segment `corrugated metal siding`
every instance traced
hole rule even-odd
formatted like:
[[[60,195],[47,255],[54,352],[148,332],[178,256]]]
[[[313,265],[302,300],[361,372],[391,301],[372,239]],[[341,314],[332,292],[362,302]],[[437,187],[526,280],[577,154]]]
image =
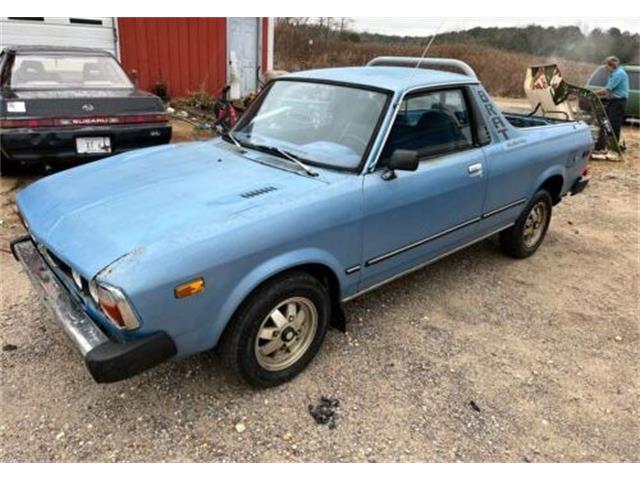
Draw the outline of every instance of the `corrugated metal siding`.
[[[10,45],[38,45],[59,46],[86,47],[102,49],[115,54],[115,38],[113,26],[113,19],[109,17],[74,18],[62,17],[46,17],[41,20],[17,20],[6,17],[0,17],[0,48]],[[82,20],[96,22],[92,25],[80,23]]]
[[[157,81],[165,81],[169,88],[169,94],[174,97],[183,96],[202,87],[209,92],[218,93],[226,81],[226,18],[140,18],[118,18],[118,25],[121,60],[127,71],[137,70],[139,87],[151,91]]]

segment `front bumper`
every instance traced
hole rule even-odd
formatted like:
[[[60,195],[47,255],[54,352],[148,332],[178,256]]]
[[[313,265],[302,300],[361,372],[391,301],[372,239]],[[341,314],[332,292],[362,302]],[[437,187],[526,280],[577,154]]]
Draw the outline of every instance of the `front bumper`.
[[[11,249],[16,259],[20,261],[38,292],[43,298],[50,311],[82,356],[90,373],[98,383],[107,383],[123,380],[155,366],[176,355],[176,347],[172,339],[164,331],[121,343],[108,338],[85,312],[46,263],[31,239],[27,236],[18,238],[11,243]]]
[[[136,124],[129,125],[66,127],[27,129],[3,129],[0,133],[2,140],[1,150],[4,158],[13,163],[26,165],[40,163],[44,161],[53,165],[63,165],[74,162],[91,161],[139,148],[161,145],[171,142],[172,129],[169,124]],[[111,144],[111,152],[94,154],[78,154],[76,150],[76,137],[109,137]]]

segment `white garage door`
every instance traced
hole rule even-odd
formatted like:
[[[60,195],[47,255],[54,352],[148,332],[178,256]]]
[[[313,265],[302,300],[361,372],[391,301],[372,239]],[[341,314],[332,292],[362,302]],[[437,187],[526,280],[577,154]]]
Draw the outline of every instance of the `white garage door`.
[[[104,49],[116,55],[116,35],[114,18],[108,17],[74,18],[52,17],[0,17],[0,47],[11,45],[36,45],[82,47]]]
[[[246,95],[257,90],[257,85],[259,62],[259,19],[254,17],[229,17],[227,21],[228,49],[228,57],[231,68],[227,71],[231,77],[234,63],[240,78],[240,95]],[[232,78],[227,79],[231,82]]]

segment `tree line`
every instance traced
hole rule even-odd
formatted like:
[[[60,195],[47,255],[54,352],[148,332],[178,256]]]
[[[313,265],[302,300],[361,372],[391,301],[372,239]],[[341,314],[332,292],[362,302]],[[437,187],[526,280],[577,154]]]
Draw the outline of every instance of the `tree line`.
[[[478,27],[467,30],[441,33],[435,40],[435,44],[469,44],[484,45],[496,48],[548,57],[555,57],[599,64],[606,56],[615,55],[624,63],[640,64],[640,35],[613,27],[606,30],[597,28],[586,33],[576,26],[546,27],[531,25],[526,27]],[[427,44],[429,37],[386,35],[352,31],[352,22],[349,18],[326,17],[288,17],[278,19],[277,24],[282,30],[295,29],[307,36],[311,40],[315,38],[326,40],[333,38],[359,43],[364,42],[403,44]]]

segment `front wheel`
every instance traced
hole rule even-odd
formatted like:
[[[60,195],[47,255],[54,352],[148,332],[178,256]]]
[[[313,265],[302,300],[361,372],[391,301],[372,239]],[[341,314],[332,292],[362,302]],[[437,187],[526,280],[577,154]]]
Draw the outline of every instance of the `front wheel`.
[[[532,255],[540,246],[544,239],[551,219],[552,209],[552,200],[550,194],[545,190],[539,190],[524,210],[514,225],[508,229],[500,233],[500,240],[501,246],[504,252],[509,255],[516,258],[526,258]]]
[[[218,350],[225,365],[233,370],[250,385],[257,387],[269,387],[283,383],[293,378],[303,370],[319,350],[328,327],[331,307],[330,298],[325,285],[314,277],[303,272],[293,272],[280,277],[257,289],[245,302],[234,316],[222,337]]]

